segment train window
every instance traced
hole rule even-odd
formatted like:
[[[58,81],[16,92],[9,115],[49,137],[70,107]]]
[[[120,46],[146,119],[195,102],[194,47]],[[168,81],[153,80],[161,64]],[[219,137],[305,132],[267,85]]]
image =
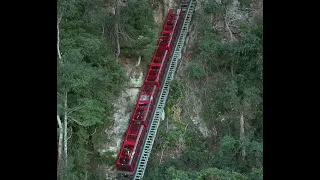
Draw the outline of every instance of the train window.
[[[149,88],[146,88],[142,91],[144,95],[145,94],[149,94],[147,93],[151,92],[151,87],[147,87]]]
[[[172,13],[175,14],[177,14],[177,9],[173,9]]]
[[[155,56],[154,61],[161,61],[161,57],[156,57]]]
[[[144,103],[143,104],[139,104],[139,107],[143,107],[148,105]]]
[[[148,100],[149,98],[149,96],[147,95],[142,95],[140,99],[141,100]]]
[[[149,86],[144,86],[144,91],[146,92],[150,91],[151,87]]]
[[[169,40],[168,36],[161,36],[162,43],[163,42],[167,42]]]
[[[130,151],[128,150],[126,150],[125,152],[125,156],[126,155],[130,157],[131,155]]]
[[[135,143],[131,141],[135,141],[137,137],[137,135],[129,135],[127,139],[129,142],[130,140],[133,145]]]
[[[157,59],[156,59],[152,62],[157,63],[161,63],[161,58]]]
[[[166,24],[169,26],[173,26],[175,24],[173,23],[175,22],[171,21]],[[171,30],[174,28],[170,29]],[[166,28],[165,30],[167,30]]]
[[[151,70],[149,74],[156,75],[157,71],[153,70],[152,71]]]
[[[143,123],[140,122],[135,121],[131,122],[134,124],[138,124],[139,125]]]
[[[139,109],[137,112],[138,115],[142,114],[144,110],[145,109]]]
[[[160,43],[159,41],[159,46],[163,46],[167,45],[167,41],[161,41]]]
[[[161,67],[157,66],[152,66],[151,68],[154,70],[157,70]]]
[[[130,171],[130,166],[122,165],[121,165],[119,169],[121,171]]]
[[[168,26],[164,29],[168,31],[171,30],[169,31],[173,30],[173,26],[171,25],[169,26]]]
[[[163,37],[161,38],[159,43],[167,43],[168,39]]]
[[[121,158],[120,161],[122,164],[128,164],[129,162],[129,160],[124,158]]]
[[[143,118],[143,116],[137,115],[135,118],[135,120],[142,120]]]

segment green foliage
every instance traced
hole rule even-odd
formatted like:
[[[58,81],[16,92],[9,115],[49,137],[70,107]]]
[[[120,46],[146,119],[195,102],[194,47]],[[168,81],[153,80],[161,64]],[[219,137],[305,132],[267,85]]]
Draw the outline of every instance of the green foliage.
[[[95,172],[93,173],[89,173],[88,180],[104,180],[105,178],[105,174],[101,172]]]
[[[189,178],[189,173],[184,171],[176,170],[175,168],[171,167],[169,167],[166,171],[168,175],[167,179],[178,180],[190,179]]]
[[[172,107],[185,97],[183,82],[172,81],[171,87],[166,108],[166,115],[176,128],[167,133],[165,123],[161,123],[159,131],[160,137],[155,143],[154,147],[166,146],[172,149],[183,133],[186,147],[181,155],[170,159],[160,165],[158,161],[150,157],[145,179],[223,179],[257,180],[262,179],[263,155],[262,91],[263,71],[262,45],[263,41],[262,30],[262,19],[256,19],[252,22],[241,25],[241,36],[236,42],[230,43],[222,42],[219,35],[212,30],[211,17],[215,20],[221,20],[225,13],[226,7],[230,5],[231,0],[223,0],[221,4],[213,1],[205,1],[203,12],[196,12],[198,16],[197,21],[199,25],[194,60],[188,66],[186,71],[191,79],[206,79],[207,83],[199,85],[203,105],[202,116],[209,129],[217,128],[217,134],[214,145],[213,138],[204,138],[196,128],[191,126],[185,131],[185,124],[173,118]],[[89,152],[99,147],[92,148],[92,144],[99,144],[99,142],[109,140],[103,132],[105,124],[111,124],[110,119],[113,109],[111,102],[119,93],[123,84],[126,80],[120,66],[116,61],[112,49],[113,45],[111,38],[106,39],[113,31],[115,20],[114,15],[107,13],[104,6],[106,2],[102,0],[68,0],[58,0],[58,18],[61,17],[60,28],[60,47],[62,59],[58,59],[57,78],[57,109],[59,115],[64,116],[64,110],[65,92],[68,96],[69,126],[68,132],[71,137],[68,142],[68,166],[60,172],[59,179],[85,179],[87,174],[89,179],[103,179],[100,172],[88,172],[90,164]],[[121,50],[121,55],[128,57],[135,57],[141,55],[143,60],[150,59],[155,48],[157,36],[152,9],[147,1],[130,0],[128,5],[120,9],[119,31]],[[240,162],[239,119],[241,112],[245,119],[246,138],[244,142],[247,154],[244,162]],[[97,157],[99,163],[112,165],[116,159],[109,153]],[[240,4],[244,7],[250,5],[248,0],[240,0]],[[91,136],[97,128],[95,135]]]
[[[73,157],[69,157],[68,159],[69,163],[68,161],[68,166],[63,169],[62,168],[59,175],[58,173],[58,179],[63,180],[74,180],[81,179],[81,174],[80,176],[78,172],[76,172],[72,171],[73,167]]]
[[[81,126],[76,126],[74,127],[73,128],[73,139],[72,137],[69,141],[69,143],[70,149],[69,147],[70,153],[70,154],[74,159],[74,165],[77,172],[81,172],[84,173],[86,169],[86,166],[88,162],[87,156],[88,150],[89,135],[86,128]]]
[[[170,89],[165,108],[165,114],[171,118],[172,118],[172,110],[173,106],[177,104],[183,97],[184,99],[185,94],[183,90],[183,85],[177,81],[176,80],[172,80],[170,83]]]
[[[69,61],[67,61],[63,64],[58,66],[58,77],[57,81],[59,90],[63,92],[74,91],[76,91],[87,86],[92,76],[89,76],[94,73],[95,73],[92,68],[83,63],[79,64],[69,62],[73,60],[72,59]]]
[[[68,162],[67,166],[61,170],[58,179],[65,180],[71,180],[84,179],[85,177],[86,170],[88,161],[87,156],[88,152],[87,148],[88,142],[88,135],[86,129],[82,127],[77,127],[79,128],[72,131],[74,132],[72,138],[68,142],[69,149]]]
[[[101,126],[96,129],[96,134],[95,132],[92,136],[92,147],[95,151],[96,150],[101,148],[101,144],[103,144],[107,142],[110,142],[110,138],[108,136],[107,137],[105,133],[105,129],[104,127],[106,126]]]
[[[102,162],[100,163],[106,164],[110,166],[114,165],[115,161],[116,163],[117,157],[114,157],[113,154],[115,153],[111,152],[108,151],[106,152],[102,155],[101,156],[100,158]]]
[[[244,84],[251,84],[258,87],[260,89],[262,89],[262,81],[263,65],[262,52],[263,54],[262,47],[263,42],[262,31],[262,19],[258,19],[250,24],[246,24],[242,25],[244,30],[243,37],[239,41],[234,44],[231,56],[235,64],[236,73],[243,76]]]
[[[86,126],[99,125],[103,124],[104,118],[105,109],[103,108],[104,106],[102,103],[102,102],[92,99],[82,99],[82,100],[84,103],[84,105],[83,105],[85,108],[80,109],[74,113],[74,117],[75,116],[80,119],[81,119],[82,123],[86,125]]]
[[[193,61],[187,67],[185,72],[188,78],[192,80],[199,79],[204,79],[198,82],[202,105],[202,109],[201,116],[210,130],[215,129],[217,134],[213,137],[205,138],[199,133],[195,127],[188,127],[184,138],[186,147],[183,152],[179,157],[172,158],[160,165],[155,162],[149,163],[145,178],[150,179],[232,179],[236,180],[240,179],[245,180],[262,179],[263,155],[263,118],[262,113],[263,106],[262,95],[263,70],[262,45],[263,41],[262,32],[262,19],[257,19],[240,25],[241,34],[237,41],[230,43],[222,41],[220,35],[213,31],[212,32],[211,15],[217,20],[223,17],[226,7],[230,5],[231,1],[222,1],[221,5],[213,1],[205,1],[203,12],[197,12],[197,18],[198,30],[196,47]],[[170,90],[169,98],[166,108],[166,115],[171,112],[171,108],[179,98]],[[174,144],[177,136],[173,131],[166,134],[161,134],[162,142],[167,141]],[[242,114],[245,122],[245,138],[240,140],[240,118]],[[243,145],[246,147],[246,156],[243,161],[241,153]],[[164,130],[160,129],[160,133]]]
[[[77,15],[78,15],[78,11],[77,6],[79,3],[79,1],[77,0],[58,0],[57,2],[58,10],[58,14],[63,14],[63,16],[67,17],[65,18],[73,17]]]
[[[219,149],[217,153],[217,157],[216,157],[215,161],[217,164],[217,166],[225,169],[227,168],[234,169],[236,165],[236,156],[235,156],[239,145],[237,141],[237,140],[230,136],[225,136],[220,140],[219,145]]]
[[[243,8],[249,8],[252,2],[252,0],[238,0],[240,4],[240,7]]]
[[[252,169],[249,175],[249,180],[262,180],[263,178],[263,172],[262,168],[252,168]]]
[[[166,121],[170,121],[168,123],[173,125],[176,128],[171,130],[167,133],[165,133],[161,136],[163,136],[161,143],[164,143],[164,146],[169,147],[175,147],[178,141],[181,137],[184,132],[184,130],[185,124],[180,121],[173,116],[173,109],[174,105],[177,105],[179,101],[183,98],[184,98],[185,94],[183,90],[183,85],[175,80],[172,80],[170,84],[170,89],[168,97],[168,100],[165,107],[165,111]],[[165,129],[164,127],[164,131],[166,131]]]
[[[206,14],[210,14],[213,13],[214,15],[218,17],[222,16],[225,12],[224,11],[224,7],[215,1],[213,0],[206,0],[204,4],[203,10]]]
[[[169,131],[169,132],[165,134],[164,139],[164,146],[175,147],[177,142],[178,141],[180,136],[183,132],[182,133],[180,128],[179,130],[177,130]]]
[[[220,130],[219,133],[221,136],[238,134],[238,130],[234,131],[230,131],[230,128],[235,128],[230,125],[237,119],[239,119],[239,115],[238,111],[240,104],[240,100],[238,96],[238,89],[237,85],[235,81],[231,80],[230,76],[226,76],[220,73],[216,73],[214,76],[214,80],[209,83],[203,87],[206,94],[202,95],[203,108],[202,111],[202,116],[207,125],[211,128],[218,126]]]
[[[219,40],[216,34],[206,25],[206,21],[204,17],[203,20],[199,19],[200,28],[199,29],[198,47],[196,60],[200,61],[201,64],[205,64],[207,75],[214,78],[212,82],[205,85],[203,89],[206,93],[203,97],[203,102],[205,102],[203,113],[205,121],[212,126],[217,123],[223,125],[222,129],[229,129],[225,125],[230,126],[235,119],[239,119],[240,112],[244,114],[246,120],[255,120],[255,125],[259,125],[257,129],[261,129],[262,124],[258,123],[262,121],[262,73],[263,69],[262,62],[262,19],[257,19],[251,23],[243,24],[241,25],[243,34],[239,41],[232,43],[224,43]],[[217,3],[215,1],[211,1],[207,6]],[[224,122],[220,123],[221,118],[225,120]],[[231,74],[231,69],[233,69],[234,75]],[[238,128],[234,126],[230,128]]]
[[[247,180],[248,178],[244,175],[236,172],[232,172],[215,168],[209,168],[207,169],[201,170],[198,174],[198,180],[207,180],[211,179],[220,180]]]
[[[248,177],[244,175],[237,172],[225,170],[214,168],[204,168],[199,171],[191,171],[179,170],[176,168],[172,166],[169,167],[165,169],[156,169],[154,173],[155,176],[149,177],[146,179],[151,180],[158,180],[162,179],[173,180],[185,180],[189,179],[204,180],[208,180],[212,179],[219,180],[248,180]]]
[[[263,164],[263,144],[262,142],[258,142],[254,140],[248,144],[247,153],[248,153],[247,160],[248,166],[251,167],[262,168]]]
[[[188,73],[190,78],[195,79],[199,79],[203,78],[207,76],[207,74],[203,67],[201,67],[201,65],[197,63],[189,63],[187,67],[187,71],[190,73]]]
[[[180,157],[180,161],[182,161],[184,165],[184,170],[191,169],[196,170],[200,170],[204,168],[212,166],[214,161],[214,157],[212,153],[209,151],[203,150],[206,148],[202,146],[205,144],[201,144],[203,145],[198,147],[194,146],[191,146],[191,148],[185,150],[184,154]]]
[[[168,97],[168,101],[166,107],[170,108],[180,100],[183,98],[184,98],[185,94],[183,90],[184,89],[183,84],[182,84],[176,80],[172,80],[170,83],[170,89]]]
[[[87,1],[89,0],[70,0],[72,1],[58,0],[58,18],[62,17],[59,25],[60,35],[60,50],[63,58],[58,59],[57,74],[57,109],[60,116],[64,116],[66,108],[68,115],[68,138],[68,166],[60,173],[60,179],[84,179],[88,173],[89,159],[88,153],[93,150],[92,145],[92,139],[96,142],[103,138],[98,136],[90,137],[93,132],[103,126],[110,123],[110,118],[113,112],[113,106],[111,102],[121,90],[126,79],[120,65],[116,62],[113,52],[110,50],[112,45],[101,36],[102,29],[110,20],[110,16],[105,9],[105,1],[101,0]],[[112,161],[115,159],[108,158]],[[66,101],[67,107],[65,105]]]
[[[136,56],[141,55],[143,58],[143,60],[150,60],[156,47],[156,27],[154,22],[152,9],[146,0],[139,1],[135,0],[128,1],[128,5],[122,8],[120,13],[122,33],[123,39],[121,44],[122,48],[126,48],[125,54],[136,54]],[[128,35],[131,38],[127,38]]]
[[[199,25],[200,23],[198,35],[199,37],[197,42],[197,47],[195,55],[196,55],[195,61],[199,61],[199,63],[205,65],[206,69],[209,74],[215,72],[225,71],[229,66],[230,68],[231,56],[230,54],[232,50],[231,45],[227,43],[221,42],[216,33],[212,31],[212,26],[208,25],[210,23],[207,23],[208,19],[204,18],[204,20],[200,20]]]

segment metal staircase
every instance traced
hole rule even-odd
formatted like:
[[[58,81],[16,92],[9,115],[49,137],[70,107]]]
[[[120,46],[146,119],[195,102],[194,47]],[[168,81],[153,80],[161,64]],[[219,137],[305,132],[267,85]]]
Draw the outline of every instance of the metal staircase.
[[[195,9],[196,4],[196,0],[190,0],[187,8],[182,8],[183,11],[185,11],[181,29],[178,38],[173,52],[168,65],[169,65],[166,71],[165,77],[162,84],[161,90],[154,112],[153,116],[151,118],[149,129],[146,135],[145,140],[139,160],[137,166],[134,176],[134,180],[139,180],[143,178],[146,169],[149,156],[151,152],[154,141],[155,140],[157,131],[167,98],[169,93],[170,85],[170,81],[172,81],[179,62],[181,58],[182,50],[185,40],[186,36],[188,32],[191,19]]]

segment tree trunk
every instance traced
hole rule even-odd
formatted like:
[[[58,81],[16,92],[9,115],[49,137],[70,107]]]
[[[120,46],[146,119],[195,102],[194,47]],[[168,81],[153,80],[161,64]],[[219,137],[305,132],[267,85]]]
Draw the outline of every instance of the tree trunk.
[[[116,58],[117,60],[120,54],[120,49],[119,34],[119,15],[120,17],[119,5],[118,0],[115,0],[115,27],[114,29],[116,38],[117,50],[116,54]]]
[[[241,113],[240,118],[240,139],[242,146],[241,157],[242,155],[242,161],[246,160],[245,159],[246,153],[245,145],[244,143],[245,139],[244,132],[245,134],[244,127],[244,118],[243,113]]]
[[[141,57],[142,59],[141,54],[138,59],[138,64],[137,62],[136,66],[137,68],[140,64],[141,60]]]
[[[234,76],[234,65],[232,64],[234,64],[232,59],[231,62],[231,74],[233,78]]]
[[[63,133],[63,132],[61,120],[59,116],[60,115],[57,115],[57,119],[59,128],[59,132],[58,147],[58,170],[61,164],[62,147]]]
[[[102,38],[103,40],[105,33],[105,29],[104,31],[105,27],[103,25],[102,27]]]
[[[60,36],[59,25],[62,18],[62,13],[58,19],[57,24],[57,46],[58,56],[60,60],[62,59],[60,51],[60,45],[59,47],[60,41]]]
[[[68,111],[67,106],[67,92],[65,92],[64,107],[64,151],[65,165],[67,165],[67,119],[68,121],[67,117],[68,119],[67,109]]]
[[[229,26],[229,17],[228,12],[229,10],[227,6],[224,19],[225,23],[225,26],[227,30],[229,33],[230,38],[230,42],[232,42],[236,40]]]
[[[217,153],[217,152],[219,148],[218,141],[219,143],[219,125],[218,123],[214,123],[212,130],[213,136],[213,145],[212,150],[213,154]]]
[[[166,11],[166,7],[165,0],[163,0],[161,1],[162,5],[162,21],[164,21],[166,17],[167,12]]]
[[[224,19],[225,23],[225,27],[226,29],[229,33],[230,38],[229,42],[231,43],[236,40],[234,36],[232,31],[231,30],[229,26],[229,21],[230,23],[229,18],[228,12],[228,8],[227,6]],[[233,60],[231,60],[230,70],[231,72],[232,77],[234,77],[234,67]]]

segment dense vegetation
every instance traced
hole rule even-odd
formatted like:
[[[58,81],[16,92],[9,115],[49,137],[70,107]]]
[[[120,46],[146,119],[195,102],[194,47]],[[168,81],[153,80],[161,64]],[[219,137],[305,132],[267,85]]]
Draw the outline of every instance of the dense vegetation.
[[[214,22],[224,20],[226,10],[230,5],[231,1],[222,1],[221,5],[213,1],[205,1],[203,8],[197,11],[195,19],[197,33],[191,61],[185,69],[183,77],[174,82],[166,109],[166,115],[168,122],[161,123],[157,141],[155,141],[154,152],[149,161],[146,179],[173,179],[177,180],[192,179],[233,179],[262,180],[263,156],[263,120],[262,111],[263,107],[262,98],[263,69],[262,48],[262,17],[253,17],[249,20],[236,23],[240,35],[232,37],[220,30],[214,29]],[[182,105],[184,110],[195,104],[183,104],[188,85],[196,89],[196,93],[202,104],[200,115],[211,133],[208,137],[204,137],[195,127],[190,127],[193,122],[188,122],[187,117],[179,122],[170,111],[176,103]],[[170,146],[176,148],[171,148],[171,152],[180,151],[179,155],[173,155],[161,164],[164,149],[170,149]],[[241,1],[242,9],[249,5],[245,1]],[[172,130],[171,126],[176,126]]]
[[[93,143],[106,139],[103,135],[103,130],[112,123],[113,106],[111,102],[118,96],[123,87],[126,78],[117,59],[120,56],[132,56],[136,57],[141,56],[149,59],[152,53],[156,32],[151,9],[146,1],[129,1],[126,6],[121,5],[122,1],[115,0],[59,0],[57,10],[58,51],[57,64],[57,103],[58,139],[58,175],[59,179],[92,179],[98,177],[97,173],[92,173],[88,172],[90,159],[89,155],[96,154]],[[111,11],[108,7],[114,7],[114,12]]]
[[[215,1],[205,1],[204,5],[196,12],[194,20],[197,24],[195,44],[192,50],[192,59],[183,72],[185,77],[173,82],[165,112],[168,119],[161,123],[158,135],[147,168],[145,179],[152,180],[160,180],[211,179],[258,180],[262,179],[263,158],[263,147],[262,84],[263,80],[262,37],[262,17],[255,17],[250,20],[232,24],[237,27],[238,32],[228,37],[228,29],[223,34],[218,28],[214,28],[214,22],[226,19],[226,11],[231,4],[232,0],[222,0],[220,4]],[[113,164],[115,160],[97,154],[94,145],[106,139],[103,132],[106,127],[112,124],[112,115],[114,111],[112,101],[119,96],[127,79],[118,61],[119,57],[123,56],[134,59],[150,60],[157,38],[157,28],[154,22],[152,9],[148,0],[129,0],[124,7],[121,0],[58,0],[57,27],[58,34],[57,77],[58,164],[58,179],[64,180],[95,179],[103,179],[102,173],[92,170],[93,156],[106,163]],[[186,86],[191,83],[198,89],[196,94],[202,103],[202,109],[199,113],[211,133],[208,137],[204,137],[192,123],[189,119],[176,117],[174,113],[177,104],[183,104],[188,97]],[[162,159],[155,155],[164,151],[164,149],[174,149],[178,152],[174,158]],[[244,11],[251,11],[248,0],[239,0]],[[186,103],[184,107],[195,106]],[[175,127],[168,131],[169,127]]]

